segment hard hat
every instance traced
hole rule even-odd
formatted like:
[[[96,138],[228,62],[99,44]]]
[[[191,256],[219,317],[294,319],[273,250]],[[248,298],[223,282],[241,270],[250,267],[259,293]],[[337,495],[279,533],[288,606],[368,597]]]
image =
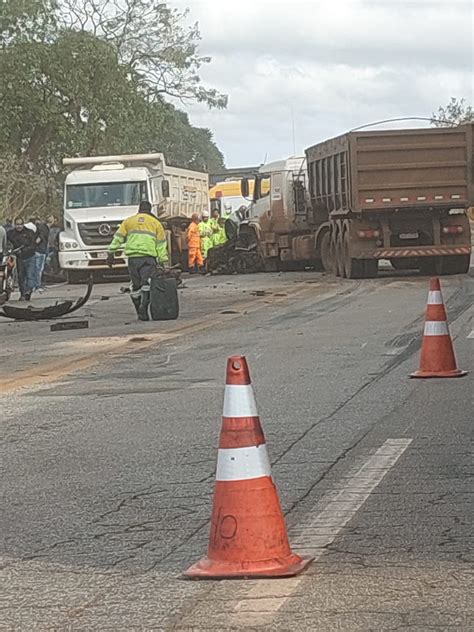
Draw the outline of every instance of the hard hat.
[[[205,218],[209,218],[209,212],[208,210],[204,210],[202,214],[202,217]]]

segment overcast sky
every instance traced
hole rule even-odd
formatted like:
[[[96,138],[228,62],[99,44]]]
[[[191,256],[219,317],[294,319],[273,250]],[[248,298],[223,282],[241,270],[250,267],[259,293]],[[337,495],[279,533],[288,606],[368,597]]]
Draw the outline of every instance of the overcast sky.
[[[360,125],[387,118],[403,116],[430,116],[439,104],[446,104],[451,96],[462,97],[473,104],[474,47],[473,42],[473,0],[285,0],[178,0],[170,4],[190,8],[190,19],[199,22],[202,37],[201,52],[214,58],[212,63],[204,67],[201,74],[204,83],[230,95],[226,111],[209,111],[204,105],[187,107],[193,124],[211,128],[219,147],[224,153],[227,166],[243,166],[286,157],[315,143]],[[295,130],[293,143],[292,118]]]

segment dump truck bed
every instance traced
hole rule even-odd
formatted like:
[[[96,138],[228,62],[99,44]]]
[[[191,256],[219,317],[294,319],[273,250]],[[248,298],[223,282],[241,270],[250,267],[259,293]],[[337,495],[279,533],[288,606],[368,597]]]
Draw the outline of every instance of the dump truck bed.
[[[306,150],[311,199],[315,208],[324,208],[327,213],[363,212],[409,208],[468,208],[472,187],[473,125],[465,125],[452,128],[436,128],[354,132],[314,145]]]

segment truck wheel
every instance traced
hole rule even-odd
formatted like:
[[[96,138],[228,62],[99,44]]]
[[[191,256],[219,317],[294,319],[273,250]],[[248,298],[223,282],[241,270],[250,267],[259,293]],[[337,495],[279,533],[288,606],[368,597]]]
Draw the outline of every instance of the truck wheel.
[[[459,256],[453,256],[443,257],[442,264],[442,274],[452,275],[457,274],[464,274],[469,271],[470,257],[469,255],[461,255]]]
[[[333,241],[333,268],[334,274],[338,277],[343,277],[345,273],[344,269],[343,248],[342,240],[339,232]]]
[[[419,266],[421,274],[426,276],[435,275],[440,275],[444,274],[443,268],[443,264],[440,257],[438,258],[424,257],[421,261]]]
[[[378,273],[378,259],[367,259],[362,261],[363,267],[363,274],[362,278],[376,278]]]
[[[343,246],[344,262],[344,276],[349,279],[357,279],[363,277],[363,261],[350,257],[350,248],[349,237],[347,233],[345,234]]]
[[[330,272],[333,270],[333,258],[331,248],[331,241],[330,232],[326,231],[323,236],[321,240],[320,250],[321,254],[321,259],[322,265],[325,271]]]

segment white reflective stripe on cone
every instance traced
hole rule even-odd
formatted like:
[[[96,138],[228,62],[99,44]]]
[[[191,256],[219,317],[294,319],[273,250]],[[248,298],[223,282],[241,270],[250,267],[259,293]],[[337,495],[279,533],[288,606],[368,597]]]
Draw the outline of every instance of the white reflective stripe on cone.
[[[271,476],[271,467],[265,443],[260,445],[241,448],[219,449],[217,461],[216,476],[216,481],[230,481],[245,480],[262,477]]]
[[[424,336],[434,336],[449,335],[448,326],[446,321],[426,321],[424,328]]]
[[[226,385],[225,388],[223,412],[223,416],[228,417],[254,417],[258,415],[257,409],[252,387],[251,385]]]
[[[443,303],[442,296],[440,291],[429,291],[427,304],[432,305],[444,304]]]

